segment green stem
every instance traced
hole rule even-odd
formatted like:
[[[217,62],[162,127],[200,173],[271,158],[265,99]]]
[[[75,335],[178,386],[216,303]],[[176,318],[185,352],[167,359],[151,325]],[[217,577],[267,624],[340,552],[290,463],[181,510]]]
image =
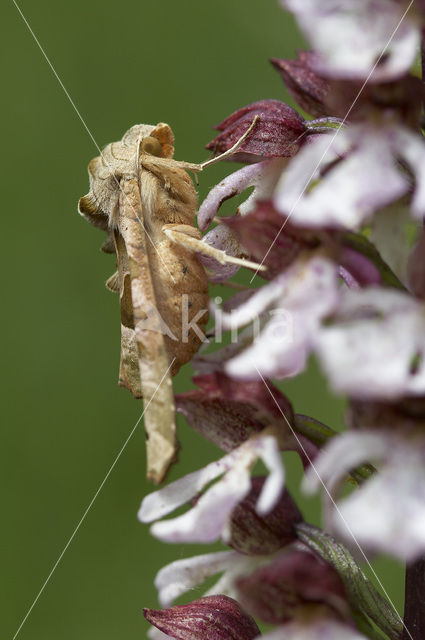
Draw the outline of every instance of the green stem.
[[[380,254],[371,242],[364,235],[348,232],[343,235],[341,244],[346,247],[353,249],[367,258],[371,262],[374,264],[380,275],[382,283],[385,286],[396,288],[405,291],[405,287],[383,259]]]

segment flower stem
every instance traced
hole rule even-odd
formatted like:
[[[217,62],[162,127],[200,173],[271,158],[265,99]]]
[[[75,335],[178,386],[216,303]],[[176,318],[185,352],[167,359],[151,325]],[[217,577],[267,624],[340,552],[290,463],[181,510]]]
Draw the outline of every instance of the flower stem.
[[[425,558],[421,558],[406,566],[405,589],[405,601],[404,624],[402,640],[423,640],[425,637],[425,603],[424,599],[425,587]]]

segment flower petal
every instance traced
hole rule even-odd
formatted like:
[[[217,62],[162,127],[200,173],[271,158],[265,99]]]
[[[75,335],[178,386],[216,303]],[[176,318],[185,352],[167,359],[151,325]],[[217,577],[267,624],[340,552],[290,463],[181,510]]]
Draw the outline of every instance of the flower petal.
[[[403,293],[388,289],[370,287],[363,290],[351,290],[345,292],[339,307],[338,313],[332,323],[321,327],[316,336],[315,348],[334,389],[358,398],[383,398],[392,399],[408,394],[423,394],[425,390],[425,311],[422,305],[413,298]]]
[[[218,225],[201,238],[205,243],[219,250],[224,251],[227,255],[241,257],[243,250],[236,235],[232,231],[232,230],[224,225]],[[199,253],[198,258],[205,268],[212,272],[209,276],[209,280],[213,282],[221,282],[230,278],[237,272],[240,267],[233,264],[222,264],[213,258]]]
[[[172,637],[164,633],[155,627],[151,627],[148,631],[147,635],[150,639],[151,640],[167,640]]]
[[[394,152],[399,154],[408,164],[416,180],[415,189],[411,205],[412,211],[416,218],[421,219],[425,213],[425,144],[422,137],[414,134],[410,131],[404,128],[398,128],[394,133],[394,143],[395,147]]]
[[[277,158],[278,159],[268,160],[251,166],[247,166],[229,175],[210,191],[200,207],[198,214],[198,225],[201,230],[206,229],[213,219],[224,201],[240,193],[251,186],[255,187],[254,191],[248,198],[239,208],[240,213],[244,215],[250,211],[254,206],[255,198],[262,199],[267,199],[271,197],[277,182],[283,170],[287,163],[287,159]]]
[[[332,494],[347,471],[365,460],[381,460],[380,470],[374,474],[356,491],[338,502],[338,510],[327,508],[329,524],[354,550],[359,545],[371,550],[390,553],[406,561],[412,561],[425,552],[425,442],[422,432],[414,438],[406,434],[381,429],[380,431],[362,431],[343,434],[332,440],[315,462],[315,471]],[[309,490],[319,485],[311,469],[303,486]]]
[[[249,320],[276,299],[275,308],[270,311],[270,319],[253,344],[227,363],[226,370],[229,375],[242,379],[258,379],[262,375],[266,377],[278,377],[282,378],[297,374],[305,367],[306,359],[314,344],[321,319],[332,311],[338,299],[338,288],[335,264],[317,255],[308,261],[300,260],[294,263],[289,269],[265,286],[244,305],[228,316],[227,322],[238,325]]]
[[[261,459],[271,472],[260,495],[257,510],[266,513],[275,506],[284,488],[284,469],[275,437],[264,435],[248,441],[220,460],[220,472],[227,471],[222,478],[206,491],[189,511],[176,518],[155,523],[151,528],[151,534],[162,540],[172,542],[211,542],[228,535],[228,523],[232,510],[250,491],[250,470],[256,460]],[[186,477],[157,492],[155,502],[161,504],[161,494],[168,491],[167,496],[178,493],[180,484]]]
[[[212,463],[200,470],[191,473],[163,488],[146,496],[142,502],[141,506],[138,513],[138,517],[141,522],[151,522],[170,513],[180,506],[188,502],[210,482],[229,468],[231,458],[226,456],[220,460]]]
[[[164,567],[159,571],[155,579],[155,586],[158,590],[159,594],[159,599],[161,606],[166,607],[171,606],[174,600],[200,583],[210,576],[225,570],[241,563],[245,558],[234,551],[225,551],[223,552],[211,553],[175,561]]]
[[[277,186],[274,201],[276,208],[282,213],[291,217],[291,221],[295,224],[307,227],[330,227],[354,229],[360,226],[375,210],[388,204],[402,195],[407,191],[409,184],[397,167],[392,152],[392,130],[383,130],[362,126],[353,126],[345,130],[338,130],[332,134],[318,136],[301,150],[293,160]],[[325,170],[327,171],[318,184],[312,185]]]
[[[378,81],[395,79],[407,72],[414,61],[420,42],[419,26],[407,15],[403,17],[405,4],[388,0],[345,0],[281,0],[283,5],[294,13],[301,27],[309,39],[313,47],[322,57],[316,70],[335,77],[367,79],[369,81]]]
[[[411,459],[405,458],[401,464],[383,469],[366,483],[360,492],[354,494],[340,503],[340,514],[334,514],[332,527],[347,540],[347,523],[350,528],[350,534],[356,538],[359,544],[371,550],[391,554],[406,562],[411,562],[424,555],[425,549],[425,483],[424,460],[414,462],[411,455]]]
[[[349,432],[330,440],[327,446],[315,460],[314,466],[309,469],[304,477],[302,486],[305,493],[311,494],[317,491],[325,483],[329,493],[333,494],[340,480],[357,466],[369,461],[382,459],[386,452],[385,442],[377,432],[369,431]]]

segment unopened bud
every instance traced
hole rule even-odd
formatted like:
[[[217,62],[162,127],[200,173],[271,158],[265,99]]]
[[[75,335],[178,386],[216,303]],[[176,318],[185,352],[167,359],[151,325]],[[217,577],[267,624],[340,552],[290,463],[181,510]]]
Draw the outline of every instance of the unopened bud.
[[[231,157],[231,161],[251,163],[269,158],[282,157],[292,157],[297,151],[306,128],[303,118],[293,109],[281,101],[269,99],[256,102],[243,107],[232,114],[215,128],[222,132],[205,147],[217,154],[228,150],[241,138],[253,121],[255,116],[260,116],[253,130],[235,153]]]
[[[271,58],[270,62],[280,73],[288,90],[300,107],[313,116],[318,118],[330,115],[329,110],[325,103],[325,99],[329,89],[329,85],[328,81],[318,75],[314,69],[314,65],[318,57],[314,52],[308,51],[300,51],[296,60]]]
[[[201,638],[207,640],[251,640],[261,634],[255,622],[241,607],[236,601],[226,595],[215,595],[201,598],[189,604],[175,606],[168,609],[144,609],[145,618],[152,624],[170,637],[182,640],[197,640]]]

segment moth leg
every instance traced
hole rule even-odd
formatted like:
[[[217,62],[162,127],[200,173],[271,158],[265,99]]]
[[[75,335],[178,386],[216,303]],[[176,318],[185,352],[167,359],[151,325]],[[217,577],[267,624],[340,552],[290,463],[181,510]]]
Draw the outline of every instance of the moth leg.
[[[224,251],[215,248],[203,241],[199,230],[190,225],[180,224],[167,224],[162,227],[162,231],[171,241],[184,247],[189,250],[215,259],[221,264],[234,264],[255,270],[265,271],[267,267],[245,259],[227,255]]]

